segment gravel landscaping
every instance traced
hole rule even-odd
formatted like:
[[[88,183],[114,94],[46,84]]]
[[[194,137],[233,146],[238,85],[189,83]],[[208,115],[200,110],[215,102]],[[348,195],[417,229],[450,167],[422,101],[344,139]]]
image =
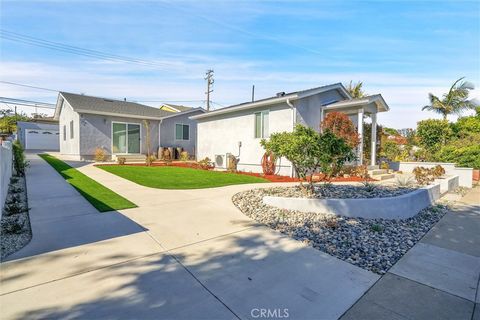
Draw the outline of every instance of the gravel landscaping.
[[[31,239],[31,229],[28,211],[28,205],[26,193],[25,177],[12,177],[5,205],[0,222],[0,260],[2,261],[8,256],[24,247]]]
[[[318,213],[306,213],[276,208],[263,204],[262,200],[265,195],[283,195],[290,194],[294,197],[299,191],[294,187],[292,188],[278,188],[256,189],[236,194],[232,199],[235,205],[245,214],[253,219],[287,235],[343,260],[378,274],[384,274],[435,224],[440,220],[447,211],[447,206],[438,205],[426,208],[414,217],[403,220],[350,218]],[[356,190],[355,198],[364,197],[372,197],[370,192],[358,190],[363,187],[345,186],[335,186],[330,193],[332,197],[345,198]],[[375,191],[378,195],[389,196],[402,194],[414,190],[409,188],[382,187]],[[342,195],[340,190],[346,190],[346,194]]]
[[[288,197],[309,198],[316,198],[320,199],[331,198],[339,199],[352,198],[380,198],[397,196],[411,192],[416,190],[418,188],[412,187],[407,187],[387,186],[371,184],[363,185],[359,186],[355,185],[344,185],[322,184],[316,184],[314,187],[314,192],[307,194],[303,188],[302,190],[299,186],[289,187],[281,187],[264,189],[265,195]]]

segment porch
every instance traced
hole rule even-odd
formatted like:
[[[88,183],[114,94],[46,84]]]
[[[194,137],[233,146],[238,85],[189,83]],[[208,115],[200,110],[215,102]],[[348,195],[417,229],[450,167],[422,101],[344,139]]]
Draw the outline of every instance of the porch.
[[[381,112],[385,112],[390,109],[380,94],[363,97],[359,99],[355,99],[336,102],[328,105],[321,109],[321,113],[320,117],[321,123],[327,114],[335,111],[344,113],[348,115],[355,125],[360,138],[360,143],[357,148],[357,156],[358,158],[357,163],[360,165],[364,164],[364,157],[363,152],[365,140],[364,129],[364,124],[367,117],[371,119],[371,123],[372,127],[371,132],[371,149],[370,164],[375,166],[377,159],[376,160],[377,142],[377,114]]]

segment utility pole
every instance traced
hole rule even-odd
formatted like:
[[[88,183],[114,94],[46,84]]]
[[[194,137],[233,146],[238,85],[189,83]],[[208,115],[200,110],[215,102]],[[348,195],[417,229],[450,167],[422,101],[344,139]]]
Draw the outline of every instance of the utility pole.
[[[213,76],[214,70],[210,69],[206,71],[206,77],[204,78],[207,82],[207,88],[206,93],[207,97],[206,102],[206,107],[207,111],[210,111],[210,93],[213,92],[213,89],[211,88],[214,82]]]

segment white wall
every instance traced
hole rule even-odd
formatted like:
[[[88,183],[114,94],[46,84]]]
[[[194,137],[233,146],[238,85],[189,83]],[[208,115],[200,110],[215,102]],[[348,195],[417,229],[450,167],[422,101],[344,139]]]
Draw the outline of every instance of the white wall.
[[[10,177],[12,176],[12,144],[8,141],[4,141],[0,146],[0,205],[1,203],[0,217],[1,217],[6,198],[10,181]]]
[[[444,168],[447,175],[459,176],[459,186],[467,187],[468,188],[472,188],[473,184],[473,168],[457,168],[454,163],[428,162],[391,162],[389,167],[395,170],[399,170],[405,172],[412,172],[415,168],[419,166],[429,168],[440,165]]]
[[[61,110],[59,118],[59,124],[60,154],[79,157],[80,155],[80,148],[79,139],[80,135],[79,124],[79,113],[75,112],[66,100],[64,100],[64,104]],[[70,121],[73,121],[74,125],[74,137],[72,140],[70,137]],[[66,128],[66,140],[64,140],[64,131]]]
[[[197,127],[197,138],[198,160],[208,157],[213,161],[215,160],[215,155],[231,153],[237,157],[239,153],[238,142],[242,143],[240,154],[240,160],[237,168],[241,171],[262,173],[261,161],[264,151],[260,144],[260,139],[254,138],[255,112],[269,110],[269,123],[270,133],[287,131],[291,132],[293,127],[292,110],[286,103],[274,105],[217,116],[206,119],[199,119]],[[286,159],[281,159],[277,164],[277,170],[279,175],[290,175],[292,170],[291,165]]]

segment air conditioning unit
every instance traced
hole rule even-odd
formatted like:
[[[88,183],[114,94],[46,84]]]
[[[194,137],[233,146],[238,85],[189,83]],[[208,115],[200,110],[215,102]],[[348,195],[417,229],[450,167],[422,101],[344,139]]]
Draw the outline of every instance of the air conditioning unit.
[[[224,168],[225,166],[225,155],[221,154],[222,155],[215,155],[215,166],[218,168]]]

